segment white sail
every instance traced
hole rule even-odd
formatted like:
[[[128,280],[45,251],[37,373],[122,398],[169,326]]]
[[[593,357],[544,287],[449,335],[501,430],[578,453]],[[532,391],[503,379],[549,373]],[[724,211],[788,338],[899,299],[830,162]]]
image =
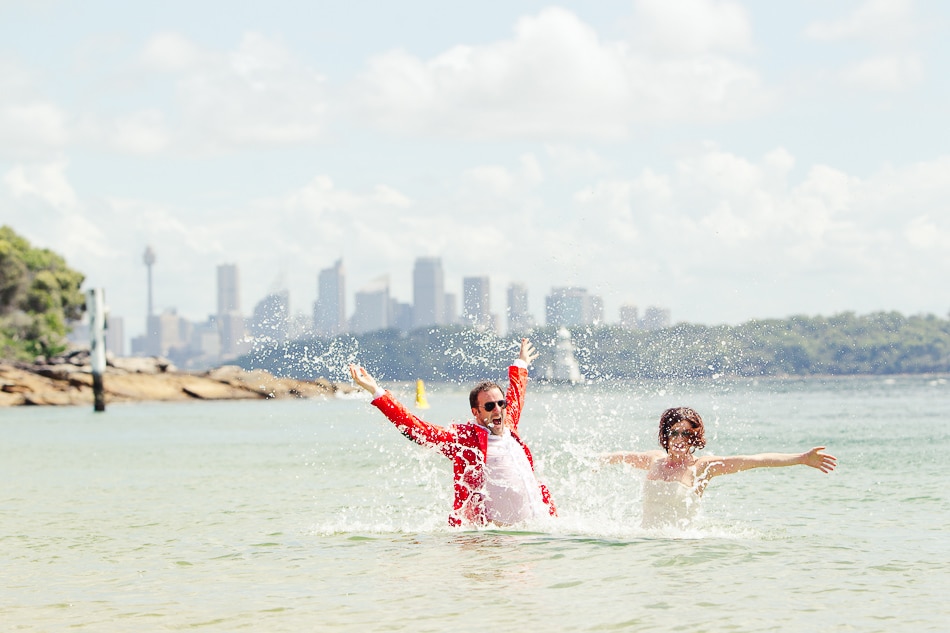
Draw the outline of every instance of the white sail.
[[[578,363],[574,354],[574,347],[572,342],[570,332],[564,327],[560,327],[557,333],[558,340],[555,349],[555,357],[553,365],[549,367],[548,378],[553,381],[577,383],[583,380]]]

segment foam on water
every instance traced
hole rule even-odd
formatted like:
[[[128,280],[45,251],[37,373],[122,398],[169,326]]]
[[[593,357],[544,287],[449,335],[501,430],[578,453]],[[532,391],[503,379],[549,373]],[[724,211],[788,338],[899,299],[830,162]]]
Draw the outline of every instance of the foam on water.
[[[560,515],[555,520],[547,517],[508,528],[515,531],[540,532],[566,537],[590,537],[620,539],[665,538],[688,539],[717,538],[757,538],[756,531],[746,526],[706,520],[702,515],[693,525],[663,529],[640,528],[640,490],[644,473],[623,465],[602,465],[600,453],[620,449],[652,450],[656,430],[629,437],[629,420],[642,415],[642,400],[619,401],[611,390],[580,388],[565,390],[554,387],[542,387],[534,413],[528,404],[522,421],[522,434],[534,452],[537,472],[553,492]],[[366,416],[377,421],[375,437],[358,452],[372,461],[373,467],[360,476],[367,484],[356,494],[347,494],[349,502],[339,509],[332,519],[312,527],[314,534],[418,532],[451,532],[446,519],[451,506],[451,464],[437,452],[404,440],[374,408],[366,406]],[[423,413],[426,419],[449,423],[440,418],[453,398],[464,402],[465,394],[452,385],[431,385],[430,396],[433,408]],[[396,395],[407,401],[409,385],[396,385]],[[666,388],[656,387],[650,397],[665,398]],[[494,531],[498,528],[465,527],[474,531]],[[359,399],[369,402],[364,393]]]

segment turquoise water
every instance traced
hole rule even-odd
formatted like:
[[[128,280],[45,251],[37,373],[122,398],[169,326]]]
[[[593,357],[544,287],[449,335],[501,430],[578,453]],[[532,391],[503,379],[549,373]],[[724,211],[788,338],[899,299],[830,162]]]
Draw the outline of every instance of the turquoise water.
[[[944,631],[949,621],[950,556],[947,454],[950,387],[945,376],[584,386],[530,387],[521,428],[560,507],[561,518],[515,531],[450,530],[444,523],[452,498],[449,460],[405,441],[365,399],[115,405],[102,415],[83,408],[24,408],[0,410],[0,630],[170,631],[188,629],[224,631],[517,631]],[[802,450],[821,444],[839,458],[839,469],[828,476],[804,467],[752,471],[713,480],[704,498],[705,523],[688,533],[648,533],[639,528],[640,473],[621,466],[597,467],[599,451],[654,448],[658,414],[673,404],[695,406],[707,420],[708,452],[720,454]],[[466,418],[466,392],[452,385],[429,385],[427,419],[443,423]],[[395,386],[408,403],[409,386]]]

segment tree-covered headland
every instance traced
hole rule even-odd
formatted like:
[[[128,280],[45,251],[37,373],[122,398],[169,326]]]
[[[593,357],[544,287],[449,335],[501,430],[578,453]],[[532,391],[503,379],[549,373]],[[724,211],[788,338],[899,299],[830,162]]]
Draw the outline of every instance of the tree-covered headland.
[[[662,378],[698,378],[724,376],[867,375],[950,372],[950,321],[932,315],[904,316],[895,312],[880,312],[861,316],[848,312],[828,317],[795,316],[787,319],[754,320],[735,326],[682,324],[656,331],[628,330],[616,326],[580,327],[569,330],[583,377],[590,380]],[[277,345],[262,344],[239,363],[246,368],[262,368],[276,374],[300,379],[319,376],[343,380],[348,362],[359,362],[385,380],[468,381],[496,375],[516,354],[520,335],[504,338],[485,332],[453,326],[421,329],[407,333],[389,329],[356,337],[349,335]],[[557,331],[551,326],[527,332],[542,354],[533,375],[543,376],[548,363],[556,357]]]
[[[84,309],[85,299],[80,289],[85,276],[69,267],[61,256],[49,250],[32,247],[29,242],[6,225],[0,228],[0,358],[8,359],[31,360],[37,356],[52,356],[66,349],[65,337],[69,330],[69,322],[79,319]]]

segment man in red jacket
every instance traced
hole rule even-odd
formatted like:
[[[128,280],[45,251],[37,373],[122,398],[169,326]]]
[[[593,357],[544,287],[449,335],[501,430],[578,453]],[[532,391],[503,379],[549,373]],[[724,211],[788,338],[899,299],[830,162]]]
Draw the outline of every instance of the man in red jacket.
[[[373,394],[373,404],[409,439],[421,445],[435,447],[453,462],[455,500],[449,522],[453,527],[468,523],[478,526],[494,525],[509,525],[544,516],[556,516],[556,510],[546,486],[536,479],[531,452],[518,435],[518,427],[528,375],[527,367],[538,355],[529,339],[522,339],[519,357],[509,368],[509,383],[507,393],[503,398],[501,388],[494,382],[481,382],[471,391],[469,400],[474,419],[468,422],[441,427],[420,419],[379,386],[374,378],[362,366],[350,365],[351,376],[360,387]]]

